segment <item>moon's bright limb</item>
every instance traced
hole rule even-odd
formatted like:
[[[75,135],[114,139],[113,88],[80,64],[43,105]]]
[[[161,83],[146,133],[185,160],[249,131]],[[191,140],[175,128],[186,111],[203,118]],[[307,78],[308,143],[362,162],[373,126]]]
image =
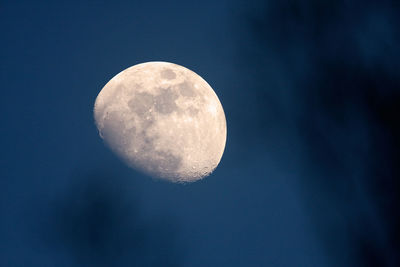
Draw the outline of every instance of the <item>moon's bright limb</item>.
[[[131,67],[119,73],[106,84],[97,97],[94,109],[95,122],[101,136],[114,152],[132,167],[154,177],[176,182],[192,182],[203,178],[211,173],[218,165],[224,152],[227,131],[225,115],[221,104],[217,96],[209,84],[198,75],[192,71],[176,64],[164,62],[148,62]]]

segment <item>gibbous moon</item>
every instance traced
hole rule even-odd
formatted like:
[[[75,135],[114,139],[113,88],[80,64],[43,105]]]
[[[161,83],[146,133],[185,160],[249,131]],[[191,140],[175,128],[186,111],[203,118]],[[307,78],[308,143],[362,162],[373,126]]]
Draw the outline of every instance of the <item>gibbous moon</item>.
[[[224,151],[227,132],[225,115],[221,104],[217,96],[209,84],[198,75],[189,69],[172,63],[162,62],[148,62],[133,66],[119,73],[108,82],[100,92],[95,102],[94,111],[95,122],[101,137],[112,150],[131,167],[153,177],[174,182],[194,182],[210,174],[218,166]]]

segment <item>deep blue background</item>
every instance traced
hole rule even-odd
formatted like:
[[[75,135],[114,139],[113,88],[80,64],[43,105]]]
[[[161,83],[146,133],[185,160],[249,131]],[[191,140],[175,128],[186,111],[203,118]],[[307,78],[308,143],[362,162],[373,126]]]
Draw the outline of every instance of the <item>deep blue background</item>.
[[[400,7],[398,1],[327,1],[307,0],[245,1],[0,1],[1,170],[0,189],[0,266],[399,266],[399,191],[400,38]],[[92,111],[96,95],[114,75],[126,68],[147,61],[170,61],[184,66],[198,73],[212,86],[222,102],[227,117],[228,135],[225,153],[219,166],[211,176],[194,184],[180,185],[155,181],[128,168],[105,147],[95,128]]]

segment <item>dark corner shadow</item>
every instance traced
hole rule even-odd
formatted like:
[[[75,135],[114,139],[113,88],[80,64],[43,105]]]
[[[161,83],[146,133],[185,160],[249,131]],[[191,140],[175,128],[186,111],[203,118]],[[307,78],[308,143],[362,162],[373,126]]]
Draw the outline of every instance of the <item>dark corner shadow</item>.
[[[177,247],[177,227],[171,218],[163,216],[157,219],[144,217],[140,208],[140,204],[135,196],[139,191],[132,186],[127,187],[119,177],[109,172],[96,171],[88,175],[77,175],[66,192],[62,194],[54,201],[48,224],[43,230],[46,234],[45,242],[50,249],[58,253],[65,254],[73,262],[79,266],[181,266],[182,256]]]
[[[400,6],[397,1],[340,1],[294,0],[290,1],[271,1],[266,4],[258,0],[259,8],[244,14],[241,22],[248,26],[240,34],[249,38],[239,38],[241,51],[245,51],[239,62],[244,65],[255,67],[247,71],[255,78],[254,92],[248,92],[256,96],[258,102],[275,103],[267,110],[260,103],[258,113],[263,114],[270,128],[276,128],[290,143],[299,148],[297,172],[301,173],[300,182],[303,195],[318,237],[335,266],[400,266],[400,180],[400,126],[398,118],[400,111]],[[267,112],[274,112],[276,118],[272,121]],[[282,127],[281,123],[288,123],[288,128]]]

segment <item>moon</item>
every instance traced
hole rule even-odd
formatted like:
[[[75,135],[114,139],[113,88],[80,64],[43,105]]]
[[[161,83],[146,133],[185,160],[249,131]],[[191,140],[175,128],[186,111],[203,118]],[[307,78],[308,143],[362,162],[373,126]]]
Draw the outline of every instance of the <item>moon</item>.
[[[125,162],[131,167],[152,177],[173,182],[193,182],[208,176],[218,165],[221,159],[225,148],[227,131],[224,110],[216,94],[209,84],[196,73],[182,66],[166,62],[148,62],[132,66],[124,70],[112,78],[103,88],[97,96],[94,107],[94,118],[100,136],[111,149]]]

